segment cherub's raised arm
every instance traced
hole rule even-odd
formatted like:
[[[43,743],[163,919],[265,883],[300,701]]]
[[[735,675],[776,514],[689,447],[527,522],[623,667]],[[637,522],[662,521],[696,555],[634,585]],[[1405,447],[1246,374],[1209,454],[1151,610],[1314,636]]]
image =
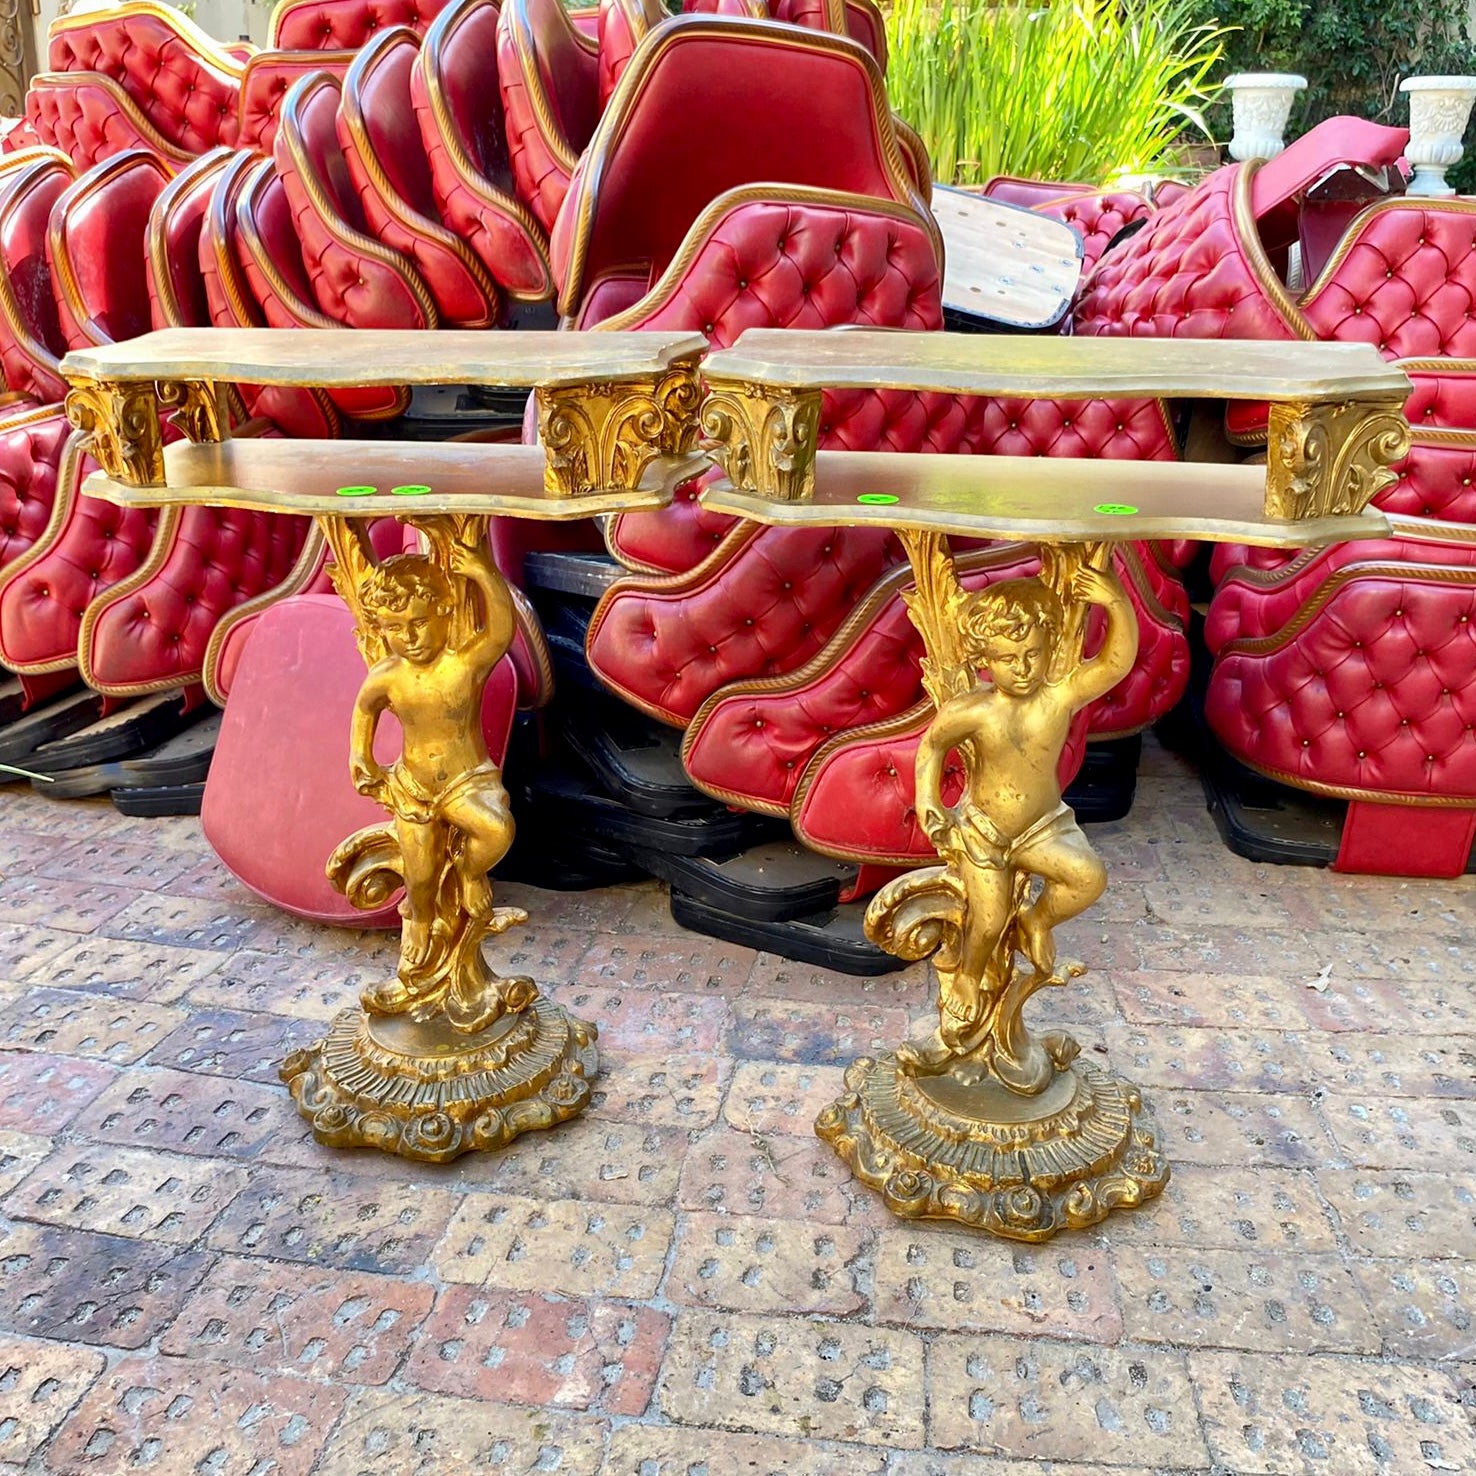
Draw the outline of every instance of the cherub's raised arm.
[[[1135,613],[1120,584],[1112,573],[1085,566],[1075,574],[1072,591],[1075,597],[1103,607],[1106,614],[1106,630],[1101,648],[1091,659],[1084,661],[1067,678],[1073,708],[1079,709],[1111,690],[1131,669],[1138,650],[1139,636]]]
[[[485,543],[473,548],[459,542],[452,545],[451,563],[452,571],[466,578],[480,592],[484,618],[482,625],[466,648],[467,654],[493,665],[506,652],[512,641],[515,628],[514,607],[506,583],[494,566]]]

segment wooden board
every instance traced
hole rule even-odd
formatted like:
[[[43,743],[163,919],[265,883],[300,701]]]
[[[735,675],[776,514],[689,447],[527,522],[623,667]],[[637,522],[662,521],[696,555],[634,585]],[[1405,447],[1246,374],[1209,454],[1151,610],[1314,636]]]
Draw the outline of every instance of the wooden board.
[[[703,355],[708,341],[695,333],[487,331],[467,330],[405,331],[385,330],[170,328],[114,344],[70,352],[60,365],[64,375],[114,381],[189,380],[331,388],[406,384],[425,385],[448,384],[531,386],[653,377],[677,361]]]
[[[709,355],[704,368],[705,377],[787,387],[892,388],[1047,399],[1175,397],[1271,401],[1408,396],[1411,381],[1368,344],[1030,336],[882,332],[868,329],[819,331],[750,329],[729,349]]]
[[[972,319],[1024,329],[1044,329],[1058,324],[1069,309],[1083,270],[1081,243],[1075,232],[1062,222],[960,190],[934,186],[931,209],[943,235],[945,254],[942,302],[945,309]]]
[[[543,448],[501,444],[241,438],[214,444],[175,443],[165,449],[167,486],[131,486],[96,472],[84,482],[84,493],[128,506],[210,505],[243,507],[278,512],[365,517],[453,512],[502,514],[541,520],[571,520],[620,511],[653,509],[667,505],[676,486],[706,469],[708,463],[700,457],[652,461],[640,489],[569,497],[547,492],[544,486]],[[399,496],[390,489],[409,485],[429,487],[429,492]],[[376,487],[373,495],[341,495],[338,488]]]
[[[1048,542],[1185,538],[1298,549],[1346,539],[1387,537],[1389,523],[1377,512],[1300,521],[1271,520],[1263,514],[1264,467],[1251,465],[832,451],[817,454],[814,497],[806,501],[779,501],[739,491],[724,481],[705,488],[700,498],[708,509],[778,526],[876,526]]]

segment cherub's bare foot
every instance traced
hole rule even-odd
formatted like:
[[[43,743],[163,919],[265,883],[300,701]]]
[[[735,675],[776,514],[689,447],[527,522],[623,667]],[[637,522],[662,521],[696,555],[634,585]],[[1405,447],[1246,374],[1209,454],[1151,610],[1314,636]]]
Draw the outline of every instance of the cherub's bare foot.
[[[402,924],[401,953],[401,969],[413,970],[423,965],[429,955],[431,942],[431,927],[424,920],[405,917]]]

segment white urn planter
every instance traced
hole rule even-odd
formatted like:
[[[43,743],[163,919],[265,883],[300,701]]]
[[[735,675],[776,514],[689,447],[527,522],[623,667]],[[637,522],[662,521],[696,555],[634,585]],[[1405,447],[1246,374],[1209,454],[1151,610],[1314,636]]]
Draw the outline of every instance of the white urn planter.
[[[1410,139],[1404,154],[1415,169],[1406,191],[1409,196],[1448,197],[1456,193],[1445,181],[1445,171],[1458,162],[1463,154],[1463,138],[1476,96],[1476,76],[1424,76],[1405,79],[1400,90],[1408,95],[1410,110]]]
[[[1230,157],[1239,162],[1270,159],[1285,148],[1284,136],[1296,92],[1308,86],[1306,78],[1296,74],[1261,73],[1240,73],[1227,78],[1223,86],[1232,94],[1233,135],[1228,146]]]

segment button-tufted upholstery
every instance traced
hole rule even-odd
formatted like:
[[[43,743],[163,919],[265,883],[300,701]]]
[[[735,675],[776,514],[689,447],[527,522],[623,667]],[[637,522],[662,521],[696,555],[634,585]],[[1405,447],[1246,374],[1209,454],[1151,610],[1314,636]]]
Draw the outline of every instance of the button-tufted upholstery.
[[[1217,737],[1241,760],[1272,776],[1319,792],[1416,804],[1437,801],[1476,809],[1476,545],[1437,547],[1383,549],[1365,546],[1335,561],[1291,571],[1270,591],[1273,603],[1298,602],[1286,623],[1262,636],[1243,635],[1221,647],[1206,700],[1206,715]]]
[[[153,153],[173,172],[194,158],[194,152],[178,147],[158,131],[117,81],[100,73],[40,73],[29,81],[26,97],[26,121],[37,140],[61,149],[82,170],[129,150],[142,149]]]
[[[148,331],[151,325],[146,260],[147,227],[153,206],[170,177],[163,164],[151,153],[133,150],[106,161],[81,176],[60,196],[50,216],[46,251],[58,306],[60,331],[68,347],[77,348],[122,341]]]
[[[132,0],[115,8],[59,18],[49,29],[48,66],[53,73],[88,72],[105,74],[121,85],[159,134],[185,153],[196,154],[236,141],[241,64],[177,10],[145,0]]]
[[[686,495],[661,513],[624,516],[607,532],[612,552],[652,573],[619,581],[605,594],[591,622],[586,649],[592,669],[626,700],[666,722],[688,727],[688,764],[702,786],[733,803],[785,814],[808,765],[826,743],[863,742],[873,722],[890,720],[920,697],[913,638],[895,590],[906,580],[895,539],[871,529],[802,530],[761,528],[708,515]],[[700,329],[721,346],[752,325],[824,327],[831,320],[931,329],[940,322],[937,256],[925,221],[906,206],[823,191],[754,186],[713,202],[656,288],[631,310],[607,321],[610,328]],[[1173,456],[1173,444],[1160,406],[1026,403],[876,392],[826,395],[822,409],[821,444],[866,449]],[[1104,734],[1136,730],[1174,704],[1187,681],[1186,600],[1172,578],[1129,553],[1124,560],[1143,635],[1139,665],[1094,714]],[[880,815],[876,776],[887,768],[885,745],[836,758],[804,819],[804,839],[870,856],[905,851],[903,806]]]
[[[342,78],[354,59],[356,52],[311,52],[271,50],[257,53],[247,61],[241,77],[237,147],[270,153],[285,96],[295,82],[311,72],[324,71]]]
[[[54,503],[59,459],[70,429],[59,405],[52,404],[13,410],[0,417],[0,577],[40,539],[49,522]]]
[[[598,282],[613,276],[635,281],[642,293],[665,271],[703,210],[720,194],[756,182],[830,189],[907,204],[932,225],[926,206],[898,145],[877,63],[862,47],[842,37],[724,18],[685,16],[664,24],[634,56],[580,164],[550,239],[561,313],[588,321],[580,307]]]
[[[577,30],[560,0],[508,0],[501,8],[497,32],[497,70],[503,105],[507,145],[517,192],[545,230],[552,230],[580,156],[593,134],[600,110],[597,39],[585,37]]]
[[[328,73],[314,73],[295,82],[285,98],[272,152],[277,172],[285,187],[314,299],[323,313],[346,327],[429,328],[439,326],[434,302],[412,264],[400,253],[372,239],[337,138],[336,120],[341,84]]]
[[[839,734],[820,748],[809,763],[794,797],[790,818],[796,836],[812,850],[865,864],[909,867],[935,862],[938,854],[915,821],[915,769],[918,747],[936,712],[931,702],[924,702],[877,727]],[[1063,789],[1076,776],[1085,753],[1085,717],[1079,713],[1072,722],[1056,771]],[[944,804],[955,804],[963,791],[964,773],[955,753],[946,759],[940,790]]]
[[[221,186],[229,219],[230,252],[251,299],[269,327],[337,328],[342,326],[318,310],[313,298],[285,187],[270,159],[244,160],[230,182]],[[344,414],[358,419],[377,420],[400,414],[408,400],[408,390],[395,387],[368,386],[330,391],[326,397]]]
[[[67,158],[50,152],[27,162],[20,160],[0,173],[0,309],[0,356],[6,389],[43,404],[64,399],[66,387],[57,366],[65,350],[45,247],[51,211],[76,178]]]
[[[77,664],[78,639],[84,611],[99,593],[134,572],[145,559],[153,541],[156,513],[152,510],[127,509],[80,493],[81,483],[97,466],[79,451],[80,435],[69,439],[60,459],[53,511],[45,530],[26,552],[0,572],[0,662],[14,671],[37,674],[70,669]]]
[[[384,244],[402,252],[413,263],[431,293],[441,320],[449,327],[476,328],[495,326],[502,315],[498,289],[472,247],[444,225],[437,212],[430,168],[411,97],[411,80],[419,53],[419,39],[406,28],[384,31],[361,51],[344,80],[337,122],[339,142],[370,233]]]
[[[280,0],[272,14],[268,34],[268,47],[282,50],[355,51],[383,30],[404,25],[422,36],[443,9],[446,0]]]
[[[227,327],[266,327],[265,315],[254,300],[234,249],[236,206],[244,181],[254,162],[250,155],[242,154],[229,160],[219,174],[199,234],[199,263],[212,325]],[[241,385],[240,389],[249,415],[263,418],[292,438],[307,439],[338,436],[340,420],[332,402],[319,390]],[[284,245],[279,260],[290,263],[291,253]]]
[[[411,96],[430,170],[433,195],[441,219],[476,252],[496,283],[514,300],[541,301],[552,297],[554,289],[545,229],[517,195],[509,159],[499,89],[489,70],[497,67],[498,7],[494,0],[456,0],[444,10],[427,33],[411,79]]]

